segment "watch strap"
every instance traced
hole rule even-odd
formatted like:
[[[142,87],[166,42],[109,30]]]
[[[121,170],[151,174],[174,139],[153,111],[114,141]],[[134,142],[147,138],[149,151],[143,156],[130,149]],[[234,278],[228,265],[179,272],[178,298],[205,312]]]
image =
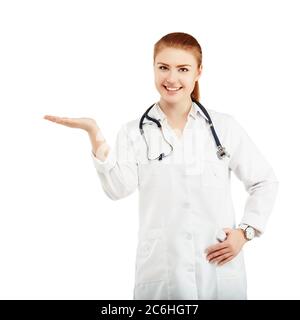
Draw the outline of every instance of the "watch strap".
[[[239,228],[245,231],[247,228],[248,226],[249,228],[249,225],[241,223],[240,225],[239,223]]]

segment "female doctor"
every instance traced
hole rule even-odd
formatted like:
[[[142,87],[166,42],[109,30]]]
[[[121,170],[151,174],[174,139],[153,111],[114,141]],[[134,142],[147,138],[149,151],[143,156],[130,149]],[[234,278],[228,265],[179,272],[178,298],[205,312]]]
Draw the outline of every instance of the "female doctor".
[[[91,156],[104,191],[110,199],[117,200],[125,197],[139,189],[139,228],[135,272],[134,299],[247,299],[247,282],[242,248],[245,244],[264,232],[268,218],[273,208],[278,188],[278,182],[273,170],[242,127],[231,115],[204,108],[199,102],[199,92],[198,81],[202,71],[202,50],[196,39],[189,34],[177,32],[165,35],[155,44],[153,64],[156,88],[160,95],[159,101],[151,106],[143,116],[124,124],[118,133],[114,148],[110,148],[96,122],[89,118],[70,118],[45,115],[45,119],[73,128],[79,128],[88,132],[92,146]],[[236,224],[235,215],[230,188],[231,171],[243,182],[248,195],[242,219]]]

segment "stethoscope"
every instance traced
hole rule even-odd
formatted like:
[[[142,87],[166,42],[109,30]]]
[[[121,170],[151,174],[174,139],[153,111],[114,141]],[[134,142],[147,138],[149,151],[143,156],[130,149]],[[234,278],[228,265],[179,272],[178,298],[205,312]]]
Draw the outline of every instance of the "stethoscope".
[[[139,125],[140,132],[143,137],[147,147],[147,156],[148,160],[154,160],[158,159],[160,161],[165,157],[169,156],[173,151],[173,147],[167,140],[164,135],[160,122],[156,119],[149,116],[148,115],[148,114],[151,109],[155,104],[155,103],[149,107],[143,115],[140,120]],[[143,125],[144,118],[145,118],[155,123],[160,130],[163,138],[166,143],[170,146],[170,151],[168,154],[162,153],[159,156],[155,158],[149,158],[149,147],[144,134]],[[230,157],[230,156],[223,146],[221,144],[216,133],[211,119],[206,109],[197,101],[192,98],[192,101],[195,102],[205,115],[207,119],[213,135],[217,148],[217,153],[216,153],[219,159],[222,160],[225,156]]]

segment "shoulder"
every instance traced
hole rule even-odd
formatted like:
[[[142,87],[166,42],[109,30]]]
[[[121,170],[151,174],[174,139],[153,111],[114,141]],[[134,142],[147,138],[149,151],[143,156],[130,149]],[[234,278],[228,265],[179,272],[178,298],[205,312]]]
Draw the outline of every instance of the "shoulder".
[[[217,127],[220,130],[227,131],[231,131],[236,124],[237,123],[233,115],[232,115],[228,113],[218,111],[214,109],[207,109],[208,114],[209,114],[213,124],[216,130],[217,130]]]
[[[217,135],[220,135],[220,138],[229,141],[233,141],[237,142],[240,141],[244,139],[249,139],[249,137],[247,131],[242,124],[238,121],[234,115],[224,112],[217,111],[213,109],[207,109],[213,123]]]
[[[119,135],[124,136],[122,135],[126,135],[129,140],[132,140],[132,142],[137,142],[137,138],[139,141],[141,134],[140,135],[139,124],[140,120],[141,119],[137,118],[136,119],[128,121],[122,124],[122,125],[119,131]]]
[[[218,111],[214,109],[207,109],[208,112],[213,122],[214,120],[217,121],[221,122],[223,121],[228,122],[232,121],[233,116],[231,114],[223,112]]]
[[[131,120],[125,123],[124,123],[123,127],[124,127],[128,134],[135,134],[139,132],[139,125],[140,119],[138,118]]]
[[[136,119],[131,120],[125,123],[124,126],[126,126],[127,130],[132,131],[130,130],[138,129],[139,127],[140,118],[136,118]]]

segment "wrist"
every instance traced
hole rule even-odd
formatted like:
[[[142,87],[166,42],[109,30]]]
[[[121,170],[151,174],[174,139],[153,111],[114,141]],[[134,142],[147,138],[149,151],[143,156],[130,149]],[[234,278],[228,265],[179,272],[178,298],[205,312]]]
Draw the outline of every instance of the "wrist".
[[[238,226],[238,230],[239,228],[243,233],[244,236],[247,241],[251,240],[255,237],[256,233],[254,228],[252,226],[242,223]]]
[[[86,129],[86,130],[89,135],[96,136],[98,132],[100,129],[96,123],[91,125]]]
[[[240,228],[235,229],[238,231],[241,239],[245,244],[247,242],[250,241],[246,238],[244,230],[243,230]]]

